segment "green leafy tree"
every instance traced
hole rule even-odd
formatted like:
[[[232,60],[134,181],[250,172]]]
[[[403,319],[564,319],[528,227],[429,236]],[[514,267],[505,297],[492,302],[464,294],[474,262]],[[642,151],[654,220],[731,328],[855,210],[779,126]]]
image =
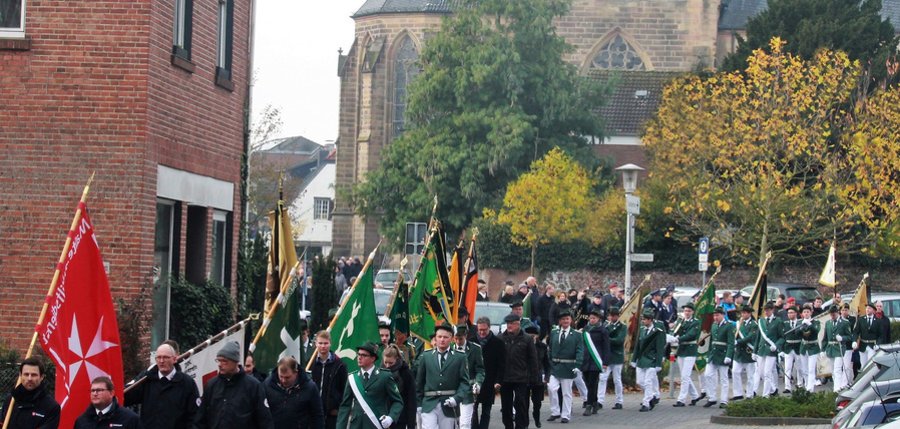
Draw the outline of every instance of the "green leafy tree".
[[[572,48],[555,32],[554,19],[568,13],[569,0],[463,0],[453,15],[445,19],[439,32],[429,39],[420,58],[422,71],[411,85],[407,117],[410,128],[384,149],[380,166],[369,173],[365,181],[354,188],[354,203],[358,211],[367,216],[378,215],[382,233],[397,245],[407,222],[428,219],[434,194],[440,199],[437,214],[451,235],[467,226],[487,207],[496,207],[509,183],[552,148],[558,146],[570,153],[582,150],[584,160],[592,158],[586,147],[587,136],[601,136],[601,126],[593,109],[600,105],[605,88],[593,81],[579,77],[574,66],[565,62],[561,57]]]
[[[724,60],[723,69],[727,71],[737,71],[746,69],[748,59],[755,50],[767,47],[772,37],[779,37],[787,42],[786,51],[805,59],[812,59],[818,49],[825,48],[846,52],[851,60],[860,60],[864,65],[871,62],[873,73],[879,77],[885,77],[885,62],[894,52],[897,42],[892,24],[880,15],[882,0],[768,0],[768,9],[753,17],[747,22],[747,39],[739,38],[738,49]]]
[[[312,262],[312,281],[313,285],[311,291],[311,315],[310,332],[316,332],[326,328],[330,319],[328,315],[329,310],[337,307],[338,298],[335,286],[335,269],[337,265],[331,253],[325,257],[321,257],[317,256]]]

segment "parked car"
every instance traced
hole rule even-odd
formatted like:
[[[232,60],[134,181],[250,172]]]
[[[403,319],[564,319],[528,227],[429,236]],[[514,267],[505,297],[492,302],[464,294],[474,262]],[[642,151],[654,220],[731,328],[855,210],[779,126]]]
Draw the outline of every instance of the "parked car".
[[[886,397],[896,395],[900,395],[900,380],[887,380],[885,381],[869,383],[869,388],[864,389],[856,398],[851,401],[843,408],[839,408],[837,413],[832,420],[832,428],[839,428],[849,421],[856,412],[861,408],[863,404],[881,397]]]
[[[393,289],[399,275],[399,270],[391,269],[383,269],[378,271],[374,278],[374,282],[381,285],[382,288],[387,289]],[[404,271],[403,276],[404,280],[407,284],[411,283],[412,279],[411,275],[408,272]]]
[[[840,392],[836,399],[836,408],[840,410],[846,407],[866,390],[870,388],[870,383],[900,378],[900,345],[896,344],[880,346],[873,358],[863,367],[859,371],[851,387]]]
[[[816,287],[801,284],[785,283],[768,283],[767,296],[766,301],[775,300],[781,293],[787,298],[793,297],[798,305],[814,301],[816,297],[821,297],[821,295]],[[755,285],[749,285],[740,291],[746,296],[751,296]]]
[[[883,303],[883,309],[886,316],[893,321],[900,321],[900,293],[886,292],[874,292],[869,294],[869,301],[873,303],[879,301]],[[856,291],[848,293],[842,294],[842,302],[846,303],[850,303]],[[829,308],[833,303],[833,298],[823,302],[823,308]]]
[[[878,425],[891,422],[900,418],[900,402],[899,404],[900,394],[888,397],[874,399],[863,404],[860,408],[844,425],[837,429],[842,429],[868,427],[874,427]]]
[[[700,291],[700,288],[694,287],[680,286],[676,286],[673,292],[673,297],[675,301],[677,301],[678,305],[682,306],[687,303],[692,302],[693,296]]]
[[[390,301],[393,291],[389,289],[373,289],[376,312],[377,316],[384,316],[385,311]],[[350,290],[348,287],[343,293],[340,299],[340,302],[343,302],[346,297],[349,294]]]
[[[491,328],[495,335],[499,335],[505,328],[504,318],[511,312],[509,304],[496,302],[482,301],[477,301],[475,309],[475,316],[476,320],[482,317],[486,317],[490,319],[491,324]]]

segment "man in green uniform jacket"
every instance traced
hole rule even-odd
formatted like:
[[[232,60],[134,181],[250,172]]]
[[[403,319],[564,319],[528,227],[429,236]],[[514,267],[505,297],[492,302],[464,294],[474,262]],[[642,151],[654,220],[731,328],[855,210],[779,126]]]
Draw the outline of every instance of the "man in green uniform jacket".
[[[832,361],[833,389],[836,393],[849,385],[848,373],[848,369],[844,367],[844,350],[845,352],[844,340],[851,335],[851,330],[849,322],[839,316],[840,311],[834,304],[830,309],[831,320],[826,322],[825,331],[825,353]]]
[[[784,360],[784,393],[791,393],[794,387],[798,387],[802,386],[800,374],[804,373],[800,363],[800,347],[801,339],[799,313],[799,309],[795,306],[787,308],[787,319],[784,323],[783,346],[780,354]]]
[[[548,385],[551,407],[551,415],[547,421],[554,421],[559,418],[562,423],[568,423],[571,416],[572,400],[572,390],[574,379],[579,373],[583,361],[584,347],[582,333],[572,327],[572,313],[568,310],[563,310],[559,315],[558,326],[550,332],[549,353],[551,365],[550,379]],[[562,405],[557,393],[562,388]]]
[[[390,371],[381,371],[375,367],[377,348],[375,344],[368,342],[357,347],[357,362],[360,369],[349,375],[338,414],[336,427],[352,429],[387,429],[398,419],[403,407],[403,403],[398,388]]]
[[[624,361],[624,344],[628,330],[627,326],[619,320],[620,310],[618,307],[610,307],[608,311],[607,320],[605,324],[609,336],[610,350],[610,357],[608,363],[607,371],[601,372],[599,381],[598,394],[598,404],[601,409],[604,404],[608,381],[610,374],[612,374],[615,388],[616,402],[612,409],[622,409],[624,397],[623,393],[622,372]]]
[[[725,311],[723,307],[716,306],[713,316],[714,320],[709,337],[710,344],[707,354],[707,363],[705,371],[706,390],[709,396],[708,404],[715,404],[718,398],[720,408],[727,407],[729,383],[728,372],[733,359],[735,338],[734,325],[725,320]]]
[[[756,373],[754,387],[758,385],[758,379],[762,377],[764,381],[762,393],[763,396],[773,396],[778,394],[777,371],[777,361],[779,351],[783,344],[783,321],[774,315],[774,305],[771,301],[764,305],[765,316],[758,321],[759,333],[756,347],[757,357],[757,371]]]
[[[446,322],[436,327],[433,343],[434,348],[421,354],[416,374],[416,386],[418,402],[421,412],[423,429],[449,429],[455,427],[460,412],[458,407],[471,393],[467,360],[466,355],[451,350],[450,343],[454,334],[453,327]]]
[[[470,429],[474,410],[474,403],[475,395],[478,395],[485,379],[485,367],[481,347],[478,343],[468,341],[468,324],[462,323],[457,326],[457,330],[454,338],[455,342],[454,351],[465,355],[467,360],[468,377],[471,385],[471,389],[463,399],[460,409],[460,419],[459,423],[460,429]]]
[[[691,399],[691,405],[695,405],[699,399],[700,393],[694,385],[692,375],[693,369],[698,353],[698,341],[701,329],[700,321],[693,317],[694,309],[693,303],[687,303],[682,307],[683,317],[677,321],[671,335],[667,336],[670,343],[677,347],[677,362],[680,372],[681,386],[675,407],[684,407],[689,395]]]
[[[734,396],[731,401],[744,399],[744,382],[743,373],[747,374],[747,380],[749,387],[747,393],[748,397],[756,390],[752,383],[756,369],[756,362],[754,358],[758,334],[758,326],[751,316],[753,312],[752,307],[744,305],[740,310],[740,319],[737,323],[735,331],[734,358],[733,356],[734,363],[732,371],[733,390]]]
[[[637,343],[634,349],[631,365],[637,371],[637,381],[644,391],[640,412],[648,412],[655,406],[658,393],[653,390],[658,370],[662,367],[662,363],[665,358],[665,349],[666,341],[665,332],[654,324],[655,313],[650,309],[646,309],[642,314],[642,322]]]
[[[853,344],[853,348],[859,351],[861,367],[864,367],[869,360],[874,356],[875,348],[879,334],[878,324],[875,319],[875,314],[876,308],[874,304],[868,303],[866,307],[866,315],[858,317],[856,325],[856,335],[858,339],[856,344]]]
[[[806,390],[810,392],[814,391],[817,373],[816,369],[817,363],[817,358],[820,351],[818,336],[820,328],[820,321],[812,319],[813,307],[809,304],[804,304],[802,312],[801,343],[801,364],[804,371],[803,375]]]

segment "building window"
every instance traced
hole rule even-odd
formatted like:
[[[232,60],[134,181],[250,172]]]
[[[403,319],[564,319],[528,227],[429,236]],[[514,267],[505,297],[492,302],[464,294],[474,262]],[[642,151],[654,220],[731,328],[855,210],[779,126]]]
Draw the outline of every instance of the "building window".
[[[405,113],[407,105],[408,94],[407,89],[410,82],[417,76],[420,71],[418,63],[418,53],[412,39],[409,35],[405,35],[398,43],[393,64],[394,81],[393,112],[392,126],[394,138],[398,137],[405,129]]]
[[[213,248],[211,253],[212,259],[211,268],[209,276],[209,280],[220,285],[226,285],[226,271],[227,241],[227,213],[219,211],[214,211],[213,216],[213,226],[212,231],[213,235],[212,244]]]
[[[154,287],[153,298],[153,320],[151,330],[151,347],[156,347],[169,337],[170,280],[172,271],[175,238],[175,203],[165,200],[158,200],[156,207],[156,220],[154,254],[153,283]]]
[[[636,70],[645,70],[646,68],[644,63],[638,52],[623,38],[621,34],[617,34],[600,48],[592,61],[592,66],[596,68],[605,69]]]
[[[427,232],[427,223],[406,223],[406,236],[405,253],[408,255],[416,255],[421,254],[424,250],[426,232]]]
[[[216,83],[229,89],[234,89],[231,83],[233,30],[233,13],[234,5],[233,0],[219,0],[218,5],[218,23],[217,42]]]
[[[314,220],[326,220],[330,219],[332,206],[332,200],[328,198],[324,198],[314,197]]]
[[[26,0],[0,0],[0,38],[24,38],[25,34],[25,18]]]
[[[173,50],[172,54],[187,60],[191,59],[192,18],[193,0],[175,0],[173,46]]]

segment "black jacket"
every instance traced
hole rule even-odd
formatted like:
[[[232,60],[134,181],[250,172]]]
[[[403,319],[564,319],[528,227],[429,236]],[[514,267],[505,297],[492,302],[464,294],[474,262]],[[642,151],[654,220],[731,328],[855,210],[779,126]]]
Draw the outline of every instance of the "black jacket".
[[[535,384],[538,386],[543,385],[543,379],[549,377],[551,369],[551,364],[549,358],[549,348],[547,344],[543,342],[539,341],[535,343],[537,355],[539,369],[542,375],[541,383]]]
[[[396,422],[392,422],[391,429],[416,429],[416,419],[417,397],[415,380],[409,366],[404,360],[400,359],[390,368],[389,368],[403,400],[403,410]]]
[[[266,401],[266,394],[264,386],[254,378],[244,373],[241,368],[237,373],[229,377],[218,375],[211,379],[205,386],[200,407],[198,411],[195,427],[199,429],[273,429],[271,413]]]
[[[552,324],[556,322],[550,320],[550,314],[549,312],[551,307],[555,300],[553,296],[548,296],[545,294],[536,298],[536,312],[543,325],[547,320]]]
[[[561,302],[553,302],[550,307],[549,312],[549,320],[550,326],[557,325],[558,323],[559,315],[562,311],[567,310],[572,311],[572,307],[569,301],[568,300]]]
[[[277,368],[274,368],[265,381],[266,394],[271,412],[275,429],[324,429],[324,418],[318,388],[308,376],[305,371],[300,371],[294,384],[286,389],[279,382]]]
[[[477,342],[482,348],[482,353],[485,369],[485,378],[480,392],[477,398],[478,402],[493,404],[495,397],[494,385],[499,382],[505,360],[505,347],[502,341],[490,331],[486,338],[478,338],[477,335],[473,341]]]
[[[12,396],[15,400],[13,411],[9,423],[8,429],[55,429],[59,426],[60,412],[60,406],[46,390],[46,384],[42,383],[38,388],[32,391],[26,390],[24,386],[20,385],[13,390]],[[9,397],[4,402],[0,419],[5,418],[9,404]]]
[[[98,416],[97,412],[92,405],[75,421],[74,429],[104,429],[111,428],[134,429],[141,429],[142,427],[139,416],[129,409],[119,406],[115,398],[113,398],[112,407],[109,412],[102,416]]]
[[[323,365],[317,357],[313,360],[313,365],[311,369],[312,379],[319,388],[325,416],[336,416],[344,394],[344,389],[346,385],[348,376],[348,372],[346,367],[342,360],[333,353],[330,353],[329,360]]]
[[[531,336],[520,330],[517,334],[512,334],[507,329],[500,337],[504,344],[505,348],[505,358],[504,363],[501,367],[499,379],[499,384],[518,383],[535,384],[540,383],[540,374],[538,368],[538,363],[536,350],[534,342]]]
[[[177,369],[171,381],[164,377],[161,378],[158,369],[154,366],[139,375],[138,379],[145,377],[142,382],[129,390],[125,395],[125,406],[141,404],[140,418],[144,429],[191,429],[197,412],[199,393],[196,385],[193,379]]]
[[[592,342],[600,356],[602,362],[605,364],[610,360],[610,342],[608,332],[606,328],[601,324],[592,327],[589,325],[585,327]],[[594,361],[587,344],[585,344],[584,351],[584,356],[581,368],[582,372],[600,372],[601,370]]]

